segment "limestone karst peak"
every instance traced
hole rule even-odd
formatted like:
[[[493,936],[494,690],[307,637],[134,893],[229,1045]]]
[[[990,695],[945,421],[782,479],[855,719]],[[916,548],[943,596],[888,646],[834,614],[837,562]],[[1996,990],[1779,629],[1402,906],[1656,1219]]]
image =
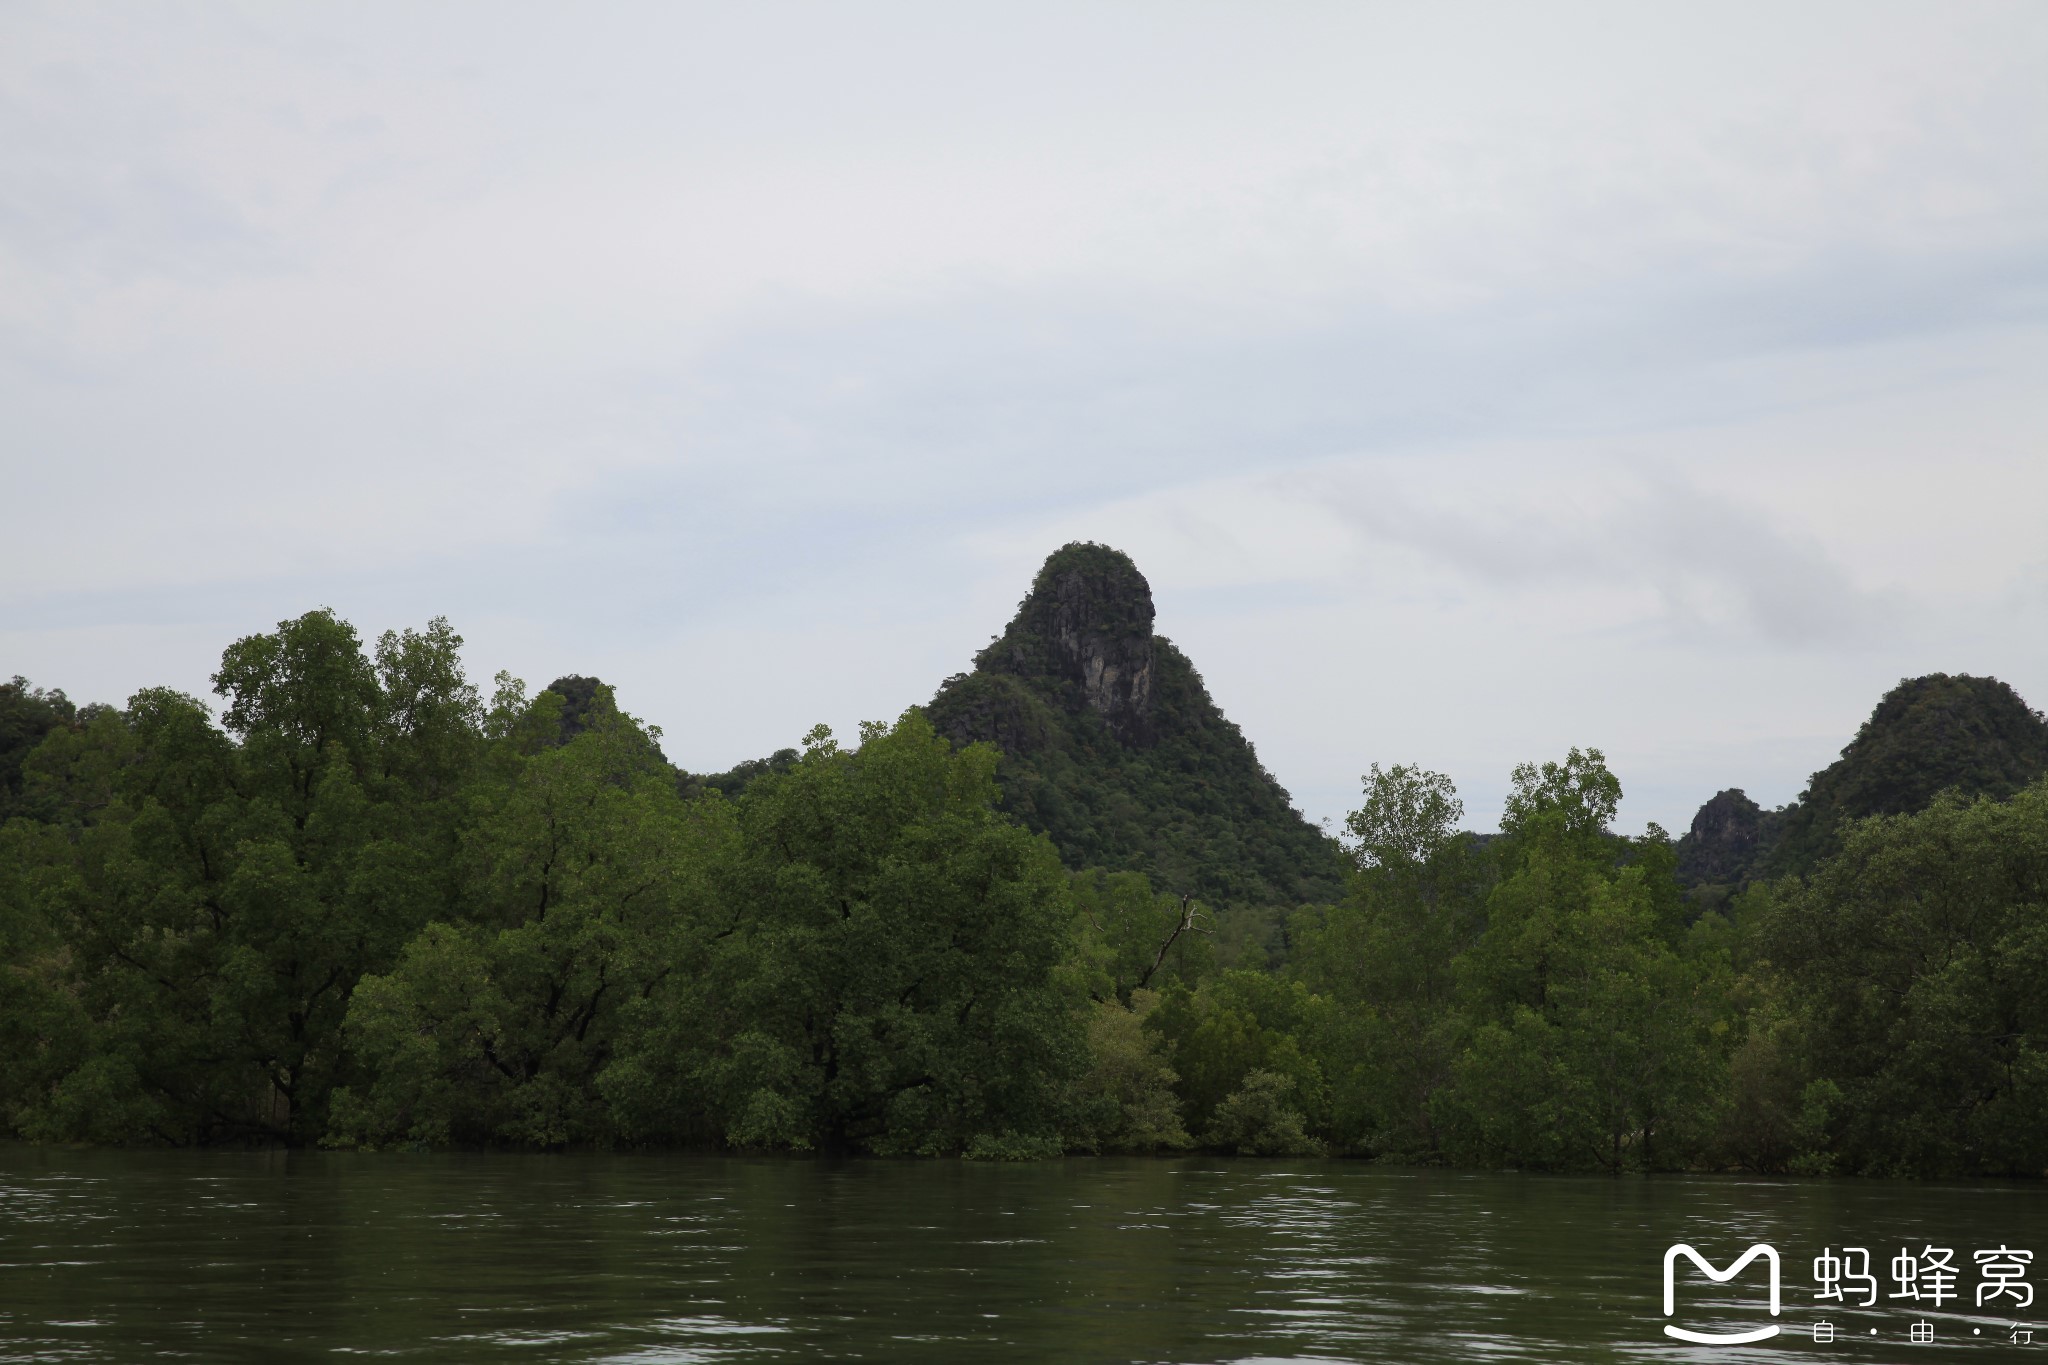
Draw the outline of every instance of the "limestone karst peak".
[[[1005,755],[999,773],[1006,813],[1051,837],[1070,867],[1144,871],[1160,888],[1269,905],[1334,899],[1342,893],[1344,862],[1336,844],[1303,818],[1237,727],[1218,709],[1189,658],[1155,630],[1151,587],[1128,555],[1105,545],[1075,541],[1049,555],[1005,631],[976,656],[974,671],[946,679],[928,709],[936,728],[957,743],[989,741]]]
[[[1154,607],[1148,582],[1127,555],[1108,546],[1074,541],[1049,556],[1006,631],[976,659],[982,669],[1061,685],[1075,703],[1101,716],[1114,734],[1126,744],[1145,745],[1156,736],[1151,722],[1155,678]]]

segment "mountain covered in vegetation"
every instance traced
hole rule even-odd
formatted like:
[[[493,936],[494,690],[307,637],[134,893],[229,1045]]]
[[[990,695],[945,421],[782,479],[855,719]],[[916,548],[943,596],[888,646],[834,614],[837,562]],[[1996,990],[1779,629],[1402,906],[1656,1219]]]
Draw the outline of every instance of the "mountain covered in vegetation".
[[[1335,842],[1301,816],[1238,727],[1221,713],[1187,655],[1153,629],[1155,611],[1148,582],[1127,555],[1103,545],[1072,542],[1048,558],[1004,633],[976,656],[974,671],[947,679],[927,709],[934,726],[958,744],[987,740],[1001,750],[1002,809],[1026,827],[1049,835],[1067,866],[1144,872],[1156,887],[1226,901],[1272,905],[1337,900],[1342,894],[1347,860]]]
[[[1884,696],[1837,761],[1813,775],[1806,790],[1788,807],[1766,812],[1739,789],[1723,790],[1703,805],[1678,845],[1679,876],[1693,886],[1733,886],[1754,878],[1808,873],[1842,848],[1843,822],[1879,815],[1911,814],[1926,809],[1938,793],[1952,789],[1964,796],[2004,800],[2048,772],[2048,722],[2004,682],[1985,676],[1933,674],[1902,681]]]

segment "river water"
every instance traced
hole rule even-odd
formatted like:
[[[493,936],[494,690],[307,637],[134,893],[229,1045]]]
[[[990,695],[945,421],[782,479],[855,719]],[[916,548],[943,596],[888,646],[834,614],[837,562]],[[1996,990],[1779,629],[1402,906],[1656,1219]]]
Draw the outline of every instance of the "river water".
[[[552,1362],[1235,1362],[2048,1360],[2048,1331],[2010,1288],[1979,1312],[1976,1249],[2048,1251],[2048,1187],[1682,1178],[1610,1179],[1396,1170],[1322,1161],[1082,1160],[1015,1165],[659,1156],[369,1155],[78,1152],[0,1145],[0,1361],[333,1361],[349,1359]],[[1782,1314],[1769,1316],[1766,1260],[1717,1285],[1680,1259],[1673,1318],[1663,1311],[1663,1254],[1681,1241],[1723,1268],[1755,1242],[1773,1246],[1782,1261]],[[1870,1248],[1880,1301],[1815,1302],[1814,1258],[1848,1244]],[[1952,1249],[1957,1301],[1894,1300],[1893,1256]],[[1666,1339],[1666,1323],[1712,1333],[1781,1327],[1760,1345],[1699,1347]],[[1935,1334],[1931,1345],[1909,1341],[1915,1322]]]

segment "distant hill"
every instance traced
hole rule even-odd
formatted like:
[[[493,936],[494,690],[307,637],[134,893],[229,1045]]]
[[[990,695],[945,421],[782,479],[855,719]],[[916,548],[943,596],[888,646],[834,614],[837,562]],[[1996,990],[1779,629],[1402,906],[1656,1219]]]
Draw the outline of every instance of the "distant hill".
[[[1778,811],[1763,811],[1738,788],[1720,792],[1702,807],[1678,845],[1679,875],[1693,885],[1732,885],[1751,878],[1807,872],[1837,850],[1842,820],[1922,810],[1941,791],[1954,787],[1967,796],[2007,797],[2048,771],[2048,720],[2028,706],[2010,686],[1994,678],[1933,674],[1904,681],[1887,693],[1836,762],[1816,773],[1799,799]]]
[[[1301,816],[1235,724],[1222,716],[1188,657],[1153,629],[1154,609],[1148,583],[1127,555],[1105,546],[1073,542],[1048,558],[1004,634],[976,656],[974,671],[945,680],[927,710],[937,728],[956,742],[991,741],[1005,753],[999,773],[1005,809],[1023,824],[1050,836],[1069,866],[1143,871],[1160,889],[1243,903],[1271,905],[1333,900],[1341,896],[1347,862],[1335,842]]]
[[[787,772],[800,758],[799,750],[786,747],[765,758],[745,761],[722,773],[692,773],[670,763],[653,737],[646,736],[646,750],[650,761],[672,772],[679,792],[687,799],[714,789],[729,797],[737,795],[756,778],[767,774]],[[557,742],[566,743],[591,727],[602,714],[617,710],[612,687],[596,677],[572,674],[555,679],[544,691],[561,698]]]
[[[1687,833],[1677,843],[1678,877],[1689,885],[1733,885],[1749,878],[1762,855],[1770,849],[1783,825],[1784,811],[1765,811],[1740,788],[1731,788],[1714,795],[1696,814]]]

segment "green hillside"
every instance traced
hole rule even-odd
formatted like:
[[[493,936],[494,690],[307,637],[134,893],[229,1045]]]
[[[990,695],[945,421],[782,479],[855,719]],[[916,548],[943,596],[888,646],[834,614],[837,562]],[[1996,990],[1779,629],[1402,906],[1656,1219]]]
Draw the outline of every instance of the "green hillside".
[[[1680,875],[1692,884],[1729,886],[1754,878],[1808,873],[1842,847],[1842,822],[1873,816],[1921,812],[1944,789],[2003,801],[2048,771],[2048,723],[2006,683],[1985,676],[1933,674],[1902,681],[1884,696],[1837,761],[1813,775],[1801,797],[1780,811],[1764,811],[1736,788],[1718,794],[1702,807],[1678,847]]]
[[[1049,557],[1003,635],[976,656],[974,671],[947,679],[927,709],[936,728],[956,742],[993,741],[1005,754],[999,772],[1003,809],[1029,828],[1049,834],[1068,867],[1142,871],[1159,888],[1220,900],[1272,905],[1334,900],[1342,894],[1346,860],[1337,845],[1298,812],[1240,731],[1215,705],[1190,659],[1153,628],[1154,609],[1147,581],[1125,554],[1105,546],[1074,542]]]

